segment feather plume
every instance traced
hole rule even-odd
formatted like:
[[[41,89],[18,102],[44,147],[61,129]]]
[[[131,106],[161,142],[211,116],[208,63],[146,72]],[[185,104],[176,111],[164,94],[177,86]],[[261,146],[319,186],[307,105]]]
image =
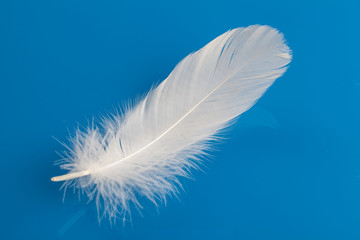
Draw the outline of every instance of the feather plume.
[[[165,202],[168,195],[176,194],[180,186],[179,177],[188,177],[191,169],[198,168],[202,156],[207,153],[220,131],[232,124],[237,117],[254,105],[272,83],[284,73],[291,59],[291,53],[284,41],[283,35],[275,29],[268,26],[255,25],[229,31],[216,38],[200,50],[185,57],[164,81],[155,88],[149,91],[147,95],[133,107],[127,109],[124,114],[116,114],[100,122],[99,127],[92,125],[85,131],[78,130],[73,138],[66,158],[62,163],[61,168],[69,171],[68,174],[52,178],[53,181],[65,181],[63,187],[72,186],[86,193],[89,198],[96,200],[100,218],[105,216],[111,219],[126,215],[131,205],[141,209],[139,197],[146,197],[156,204]]]

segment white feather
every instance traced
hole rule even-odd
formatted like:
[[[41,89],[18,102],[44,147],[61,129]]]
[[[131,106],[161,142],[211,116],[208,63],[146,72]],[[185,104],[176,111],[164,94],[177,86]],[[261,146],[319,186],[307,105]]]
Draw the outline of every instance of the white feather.
[[[141,208],[138,198],[145,196],[156,204],[166,201],[167,196],[176,193],[180,184],[177,178],[189,176],[189,171],[199,165],[200,158],[211,145],[208,141],[215,140],[219,131],[230,125],[234,119],[255,104],[273,82],[284,73],[291,59],[291,53],[282,36],[277,30],[267,26],[254,25],[229,31],[220,36],[195,53],[191,54],[181,61],[167,78],[134,107],[128,109],[124,115],[119,114],[102,121],[101,127],[92,126],[85,132],[78,131],[72,141],[71,150],[61,167],[69,171],[69,174],[52,178],[53,181],[67,180],[64,186],[73,186],[84,191],[91,200],[95,198],[101,217],[106,216],[112,218],[125,215],[131,204]]]

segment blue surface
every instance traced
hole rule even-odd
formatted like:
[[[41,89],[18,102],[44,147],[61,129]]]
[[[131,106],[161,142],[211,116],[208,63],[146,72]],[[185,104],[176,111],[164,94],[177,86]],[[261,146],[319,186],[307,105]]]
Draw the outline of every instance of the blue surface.
[[[360,97],[359,50],[360,34],[359,1],[225,1],[158,1],[140,2],[113,0],[106,1],[48,0],[37,1],[12,0],[0,2],[0,48],[1,160],[0,239],[274,239],[278,240],[329,239],[360,239]],[[170,199],[166,207],[162,206],[157,210],[150,204],[144,201],[143,217],[134,210],[131,224],[112,227],[105,222],[98,224],[96,211],[93,203],[80,202],[70,193],[63,204],[59,183],[51,183],[49,178],[63,172],[52,163],[59,158],[55,151],[62,151],[63,147],[53,137],[65,142],[68,135],[78,124],[85,125],[93,117],[113,111],[119,104],[147,91],[153,83],[164,79],[181,59],[229,29],[253,24],[267,24],[282,31],[294,53],[294,59],[288,72],[276,82],[256,106],[244,115],[228,135],[229,139],[222,143],[204,173],[194,172],[195,181],[183,180],[185,190],[178,199]]]

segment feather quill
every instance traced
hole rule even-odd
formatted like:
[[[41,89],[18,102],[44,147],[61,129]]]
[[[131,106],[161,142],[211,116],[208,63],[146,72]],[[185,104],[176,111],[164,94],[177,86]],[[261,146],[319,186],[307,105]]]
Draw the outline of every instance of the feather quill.
[[[213,140],[217,140],[219,132],[233,123],[235,118],[254,105],[272,83],[284,73],[291,60],[291,52],[282,35],[275,29],[268,26],[253,25],[245,28],[239,28],[226,32],[212,41],[200,50],[185,57],[164,81],[155,88],[149,91],[147,95],[133,107],[129,107],[124,114],[116,114],[109,118],[102,120],[99,127],[93,125],[84,131],[78,130],[71,140],[70,150],[61,164],[61,168],[69,171],[68,174],[52,178],[52,181],[65,181],[63,188],[71,186],[85,192],[90,199],[96,199],[100,219],[106,216],[112,219],[127,214],[131,205],[141,209],[139,197],[146,197],[156,204],[165,202],[168,195],[176,194],[180,186],[179,177],[188,177],[191,169],[198,168],[202,157],[211,147]]]

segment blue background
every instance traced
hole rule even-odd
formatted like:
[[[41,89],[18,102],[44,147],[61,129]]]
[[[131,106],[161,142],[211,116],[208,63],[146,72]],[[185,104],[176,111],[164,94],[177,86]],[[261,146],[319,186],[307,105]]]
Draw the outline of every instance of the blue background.
[[[98,1],[80,0],[44,0],[40,1],[10,0],[0,2],[0,54],[1,158],[0,239],[285,239],[360,239],[360,124],[359,23],[360,1],[258,1],[254,0],[242,1],[153,1],[143,2],[112,0]],[[146,92],[152,84],[165,78],[181,59],[229,29],[253,24],[265,24],[278,28],[285,36],[294,53],[294,58],[287,73],[276,82],[256,106],[242,116],[214,156],[204,173],[195,171],[194,180],[183,180],[185,191],[180,194],[180,200],[173,198],[158,210],[146,201],[142,216],[133,210],[132,223],[112,227],[106,222],[98,224],[96,211],[93,203],[86,204],[85,198],[80,201],[70,193],[63,204],[59,183],[50,182],[50,177],[64,173],[52,163],[60,157],[55,152],[64,149],[53,137],[63,142],[78,124],[85,125],[94,117],[114,111],[119,104]]]

